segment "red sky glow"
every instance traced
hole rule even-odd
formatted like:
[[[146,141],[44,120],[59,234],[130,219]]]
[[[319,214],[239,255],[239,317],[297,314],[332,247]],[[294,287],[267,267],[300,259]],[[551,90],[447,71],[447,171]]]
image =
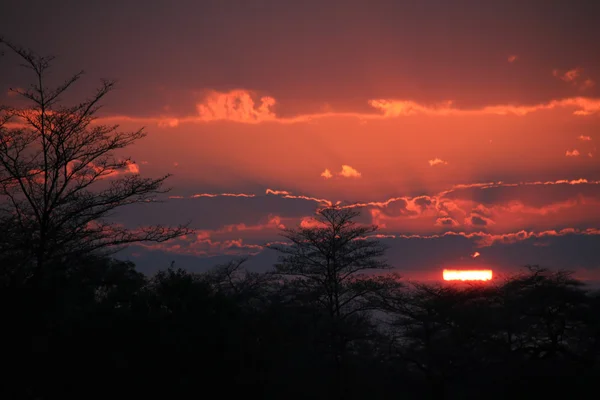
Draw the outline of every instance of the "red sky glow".
[[[600,14],[598,3],[581,1],[577,8],[566,3],[488,2],[468,1],[460,8],[443,1],[329,1],[182,1],[176,6],[153,0],[141,6],[132,2],[74,3],[60,10],[43,1],[34,7],[31,0],[0,7],[0,34],[36,51],[58,55],[52,77],[59,81],[80,68],[88,72],[69,100],[88,94],[101,77],[119,78],[119,88],[108,97],[97,123],[118,124],[125,130],[145,126],[149,136],[125,151],[136,161],[126,172],[152,176],[173,173],[163,202],[130,209],[113,217],[129,226],[191,222],[197,233],[165,243],[132,247],[121,254],[146,272],[167,267],[173,259],[180,267],[200,271],[235,256],[248,255],[250,267],[263,271],[276,261],[268,244],[281,241],[280,228],[310,225],[315,209],[334,204],[361,209],[360,223],[378,225],[380,238],[389,247],[388,260],[400,274],[414,280],[443,272],[443,279],[482,278],[530,264],[572,269],[590,279],[600,279],[600,86],[600,53],[596,50],[600,27],[592,16]],[[0,103],[19,104],[8,88],[26,87],[28,76],[11,55],[0,56]],[[135,30],[127,22],[133,18],[140,21]],[[467,272],[485,265],[485,271]],[[452,275],[450,269],[466,270]]]

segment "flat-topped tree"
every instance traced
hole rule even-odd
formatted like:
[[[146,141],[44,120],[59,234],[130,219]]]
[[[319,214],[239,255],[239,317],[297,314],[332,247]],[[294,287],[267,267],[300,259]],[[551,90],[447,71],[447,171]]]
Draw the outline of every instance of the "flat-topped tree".
[[[13,93],[25,99],[27,104],[23,107],[1,106],[0,114],[0,225],[9,229],[13,234],[0,236],[0,251],[24,262],[41,272],[44,266],[67,257],[114,252],[123,245],[145,241],[161,242],[190,232],[186,226],[171,227],[153,226],[131,230],[106,220],[113,211],[123,206],[154,201],[156,195],[167,192],[163,185],[169,174],[156,179],[141,177],[132,159],[116,157],[115,152],[132,144],[146,135],[143,129],[131,132],[122,132],[117,125],[104,125],[95,120],[101,101],[114,88],[114,82],[104,81],[92,96],[78,104],[66,105],[61,98],[82,76],[82,72],[73,75],[62,84],[55,87],[47,86],[47,76],[53,58],[40,56],[0,38],[0,44],[18,55],[24,67],[32,72],[34,79],[29,89],[10,89]]]

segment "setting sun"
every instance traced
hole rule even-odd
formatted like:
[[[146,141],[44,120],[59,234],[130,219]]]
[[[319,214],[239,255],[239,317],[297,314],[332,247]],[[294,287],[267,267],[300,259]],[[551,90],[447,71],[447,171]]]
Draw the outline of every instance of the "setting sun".
[[[491,270],[453,270],[443,269],[443,279],[446,281],[486,281],[491,280],[493,275]]]

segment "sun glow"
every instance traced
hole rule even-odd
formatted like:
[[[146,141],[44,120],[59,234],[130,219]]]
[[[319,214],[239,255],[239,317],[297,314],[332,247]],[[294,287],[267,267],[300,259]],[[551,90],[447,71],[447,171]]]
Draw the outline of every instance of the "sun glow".
[[[487,281],[492,279],[492,270],[455,270],[443,269],[443,279],[446,281]]]

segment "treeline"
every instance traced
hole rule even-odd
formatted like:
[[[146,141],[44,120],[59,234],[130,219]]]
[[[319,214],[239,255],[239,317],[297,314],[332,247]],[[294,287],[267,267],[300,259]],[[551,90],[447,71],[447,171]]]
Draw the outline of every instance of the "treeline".
[[[361,304],[360,311],[343,318],[332,317],[318,300],[328,293],[273,273],[258,274],[244,271],[241,259],[199,275],[170,268],[150,278],[138,273],[132,263],[92,257],[75,265],[58,267],[40,283],[2,288],[3,348],[3,390],[7,398],[49,399],[71,397],[83,398],[113,396],[163,396],[167,398],[244,395],[266,398],[503,398],[512,395],[569,394],[594,390],[600,369],[598,363],[600,336],[600,295],[589,292],[568,274],[531,267],[505,281],[474,285],[386,284]]]

